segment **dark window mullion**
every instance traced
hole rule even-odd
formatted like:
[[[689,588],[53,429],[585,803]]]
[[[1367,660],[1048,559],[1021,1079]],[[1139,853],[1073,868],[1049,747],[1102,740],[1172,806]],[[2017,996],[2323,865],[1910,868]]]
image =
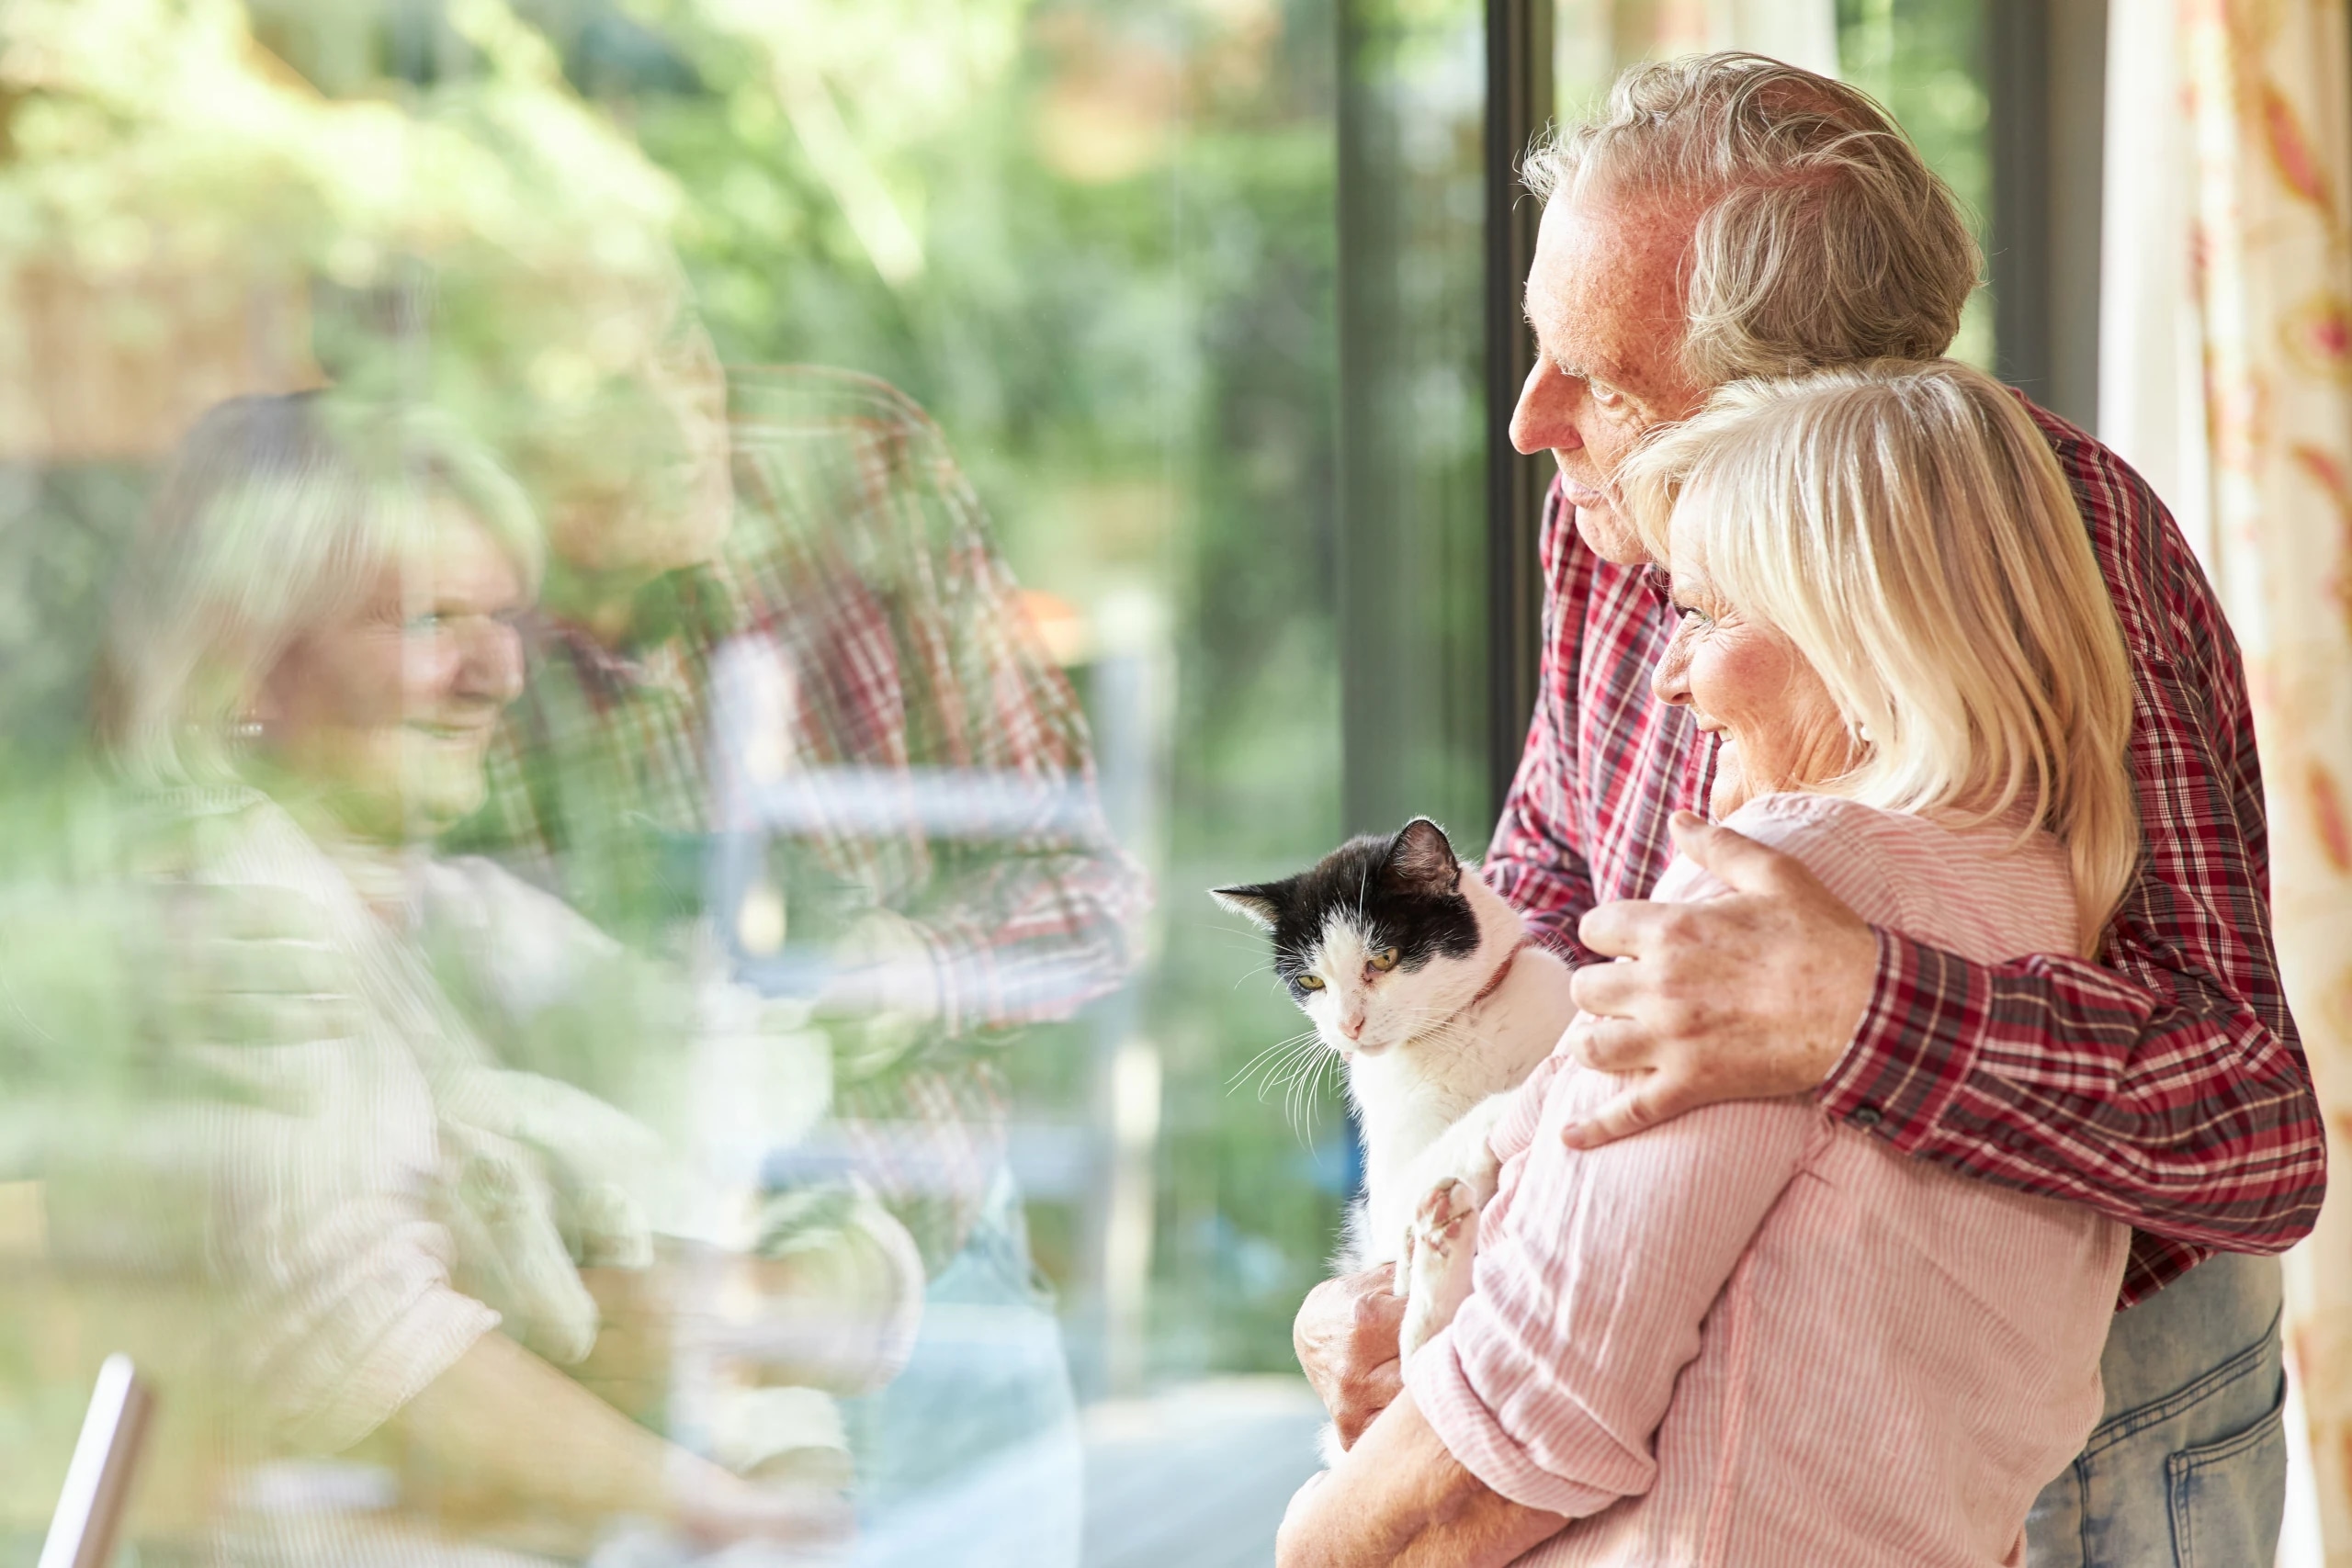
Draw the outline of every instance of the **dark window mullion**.
[[[1537,694],[1542,588],[1536,548],[1541,506],[1553,467],[1546,456],[1522,457],[1510,446],[1510,423],[1520,390],[1533,365],[1533,344],[1522,313],[1522,288],[1534,248],[1541,207],[1519,184],[1519,165],[1531,141],[1553,118],[1553,0],[1487,0],[1486,223],[1486,295],[1489,784],[1492,804],[1498,812],[1516,771]]]

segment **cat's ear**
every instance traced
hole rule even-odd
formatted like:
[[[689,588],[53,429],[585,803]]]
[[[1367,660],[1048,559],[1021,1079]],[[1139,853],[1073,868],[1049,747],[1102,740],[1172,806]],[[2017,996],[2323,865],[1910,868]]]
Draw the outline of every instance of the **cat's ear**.
[[[1210,890],[1211,896],[1224,908],[1270,931],[1275,925],[1283,906],[1279,884],[1233,886]]]
[[[1428,818],[1417,818],[1397,832],[1390,843],[1385,867],[1398,881],[1413,890],[1432,893],[1452,893],[1459,886],[1460,863],[1443,829]]]

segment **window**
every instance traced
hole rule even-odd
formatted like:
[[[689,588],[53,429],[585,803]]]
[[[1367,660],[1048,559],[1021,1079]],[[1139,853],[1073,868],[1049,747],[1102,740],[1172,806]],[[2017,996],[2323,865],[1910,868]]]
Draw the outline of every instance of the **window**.
[[[1322,1416],[1295,1371],[1289,1322],[1325,1266],[1358,1168],[1335,1064],[1266,973],[1267,946],[1206,897],[1427,812],[1479,852],[1531,701],[1534,460],[1502,456],[1521,230],[1492,229],[1508,155],[1639,57],[1735,43],[1810,55],[1882,93],[1967,200],[1996,209],[1974,0],[1541,6],[1435,0],[128,0],[13,7],[0,60],[0,703],[6,720],[4,1081],[24,1117],[0,1141],[6,1539],[39,1538],[99,1354],[132,1352],[164,1412],[128,1538],[161,1562],[218,1537],[256,1559],[300,1536],[312,1561],[486,1545],[566,1560],[722,1533],[764,1504],[679,1450],[778,1484],[853,1488],[868,1560],[1149,1564],[1261,1557]],[[558,1439],[588,1432],[612,1458],[548,1463]],[[1996,353],[1995,312],[1978,312],[1962,352]]]

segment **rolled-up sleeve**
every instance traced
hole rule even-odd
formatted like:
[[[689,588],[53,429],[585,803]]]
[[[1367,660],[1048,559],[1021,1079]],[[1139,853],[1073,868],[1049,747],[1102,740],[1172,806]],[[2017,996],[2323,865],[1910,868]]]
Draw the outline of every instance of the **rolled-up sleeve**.
[[[1540,1124],[1482,1224],[1473,1293],[1448,1329],[1426,1344],[1406,1368],[1406,1382],[1433,1429],[1462,1465],[1500,1495],[1528,1507],[1580,1518],[1648,1489],[1656,1475],[1654,1437],[1672,1397],[1678,1374],[1700,1351],[1702,1326],[1753,1237],[1826,1125],[1804,1101],[1746,1102],[1710,1107],[1598,1150],[1571,1151],[1557,1135],[1566,1118],[1598,1104],[1616,1088],[1609,1077],[1577,1069],[1553,1083]]]
[[[419,1394],[501,1322],[499,1313],[454,1288],[448,1279],[447,1235],[438,1224],[413,1216],[353,1213],[345,1219],[368,1224],[376,1233],[366,1241],[344,1233],[345,1254],[277,1303],[280,1318],[264,1341],[287,1438],[308,1451],[336,1452],[370,1433]]]

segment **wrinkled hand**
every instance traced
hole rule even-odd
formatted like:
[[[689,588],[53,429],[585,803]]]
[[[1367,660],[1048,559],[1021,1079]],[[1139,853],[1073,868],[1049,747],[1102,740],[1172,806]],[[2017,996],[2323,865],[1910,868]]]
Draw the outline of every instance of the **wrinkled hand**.
[[[720,1548],[748,1540],[815,1548],[843,1545],[854,1536],[854,1512],[845,1496],[833,1487],[799,1482],[777,1483],[746,1481],[712,1467],[695,1466],[673,1477],[673,1498],[677,1523],[689,1536],[708,1547]]]
[[[348,1037],[358,1032],[363,1015],[349,960],[322,935],[324,914],[302,894],[270,886],[181,884],[163,889],[159,914],[164,938],[160,972],[148,976],[167,1004],[166,1027],[175,1044],[244,1046],[292,1045]]]
[[[1688,812],[1677,812],[1670,829],[1681,852],[1729,886],[1729,894],[1696,904],[1619,901],[1590,910],[1578,929],[1584,945],[1620,963],[1587,964],[1574,976],[1574,998],[1581,1010],[1564,1041],[1583,1064],[1602,1071],[1642,1075],[1623,1094],[1562,1134],[1571,1147],[1596,1147],[1711,1103],[1808,1093],[1823,1082],[1844,1053],[1869,1003],[1878,965],[1877,935],[1795,859]]]
[[[833,1037],[835,1055],[845,1080],[855,1082],[892,1069],[930,1035],[942,1010],[938,961],[921,926],[891,910],[876,908],[863,915],[833,948],[833,968],[815,1004],[815,1013]]]
[[[1294,1345],[1299,1362],[1329,1413],[1343,1447],[1350,1446],[1402,1390],[1399,1335],[1408,1302],[1395,1293],[1396,1269],[1386,1265],[1326,1280],[1308,1293],[1294,1323]]]
[[[255,1105],[297,1117],[316,1113],[316,1079],[281,1061],[284,1052],[354,1037],[366,1026],[360,984],[347,956],[322,934],[326,918],[315,904],[296,891],[269,886],[175,883],[143,893],[125,914],[118,953],[137,1010],[134,1025],[144,1043],[158,1093]]]

